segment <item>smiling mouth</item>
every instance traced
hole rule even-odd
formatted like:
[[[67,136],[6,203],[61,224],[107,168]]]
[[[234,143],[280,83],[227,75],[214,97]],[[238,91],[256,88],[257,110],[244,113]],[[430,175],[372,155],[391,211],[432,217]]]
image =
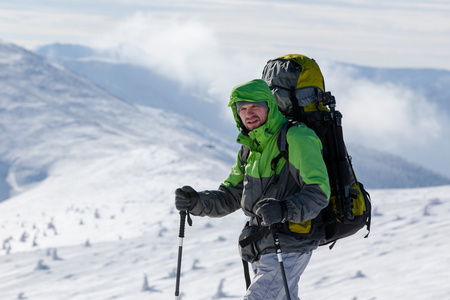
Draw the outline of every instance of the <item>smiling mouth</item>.
[[[249,120],[247,121],[247,125],[254,125],[258,123],[258,119],[254,119],[256,120]]]

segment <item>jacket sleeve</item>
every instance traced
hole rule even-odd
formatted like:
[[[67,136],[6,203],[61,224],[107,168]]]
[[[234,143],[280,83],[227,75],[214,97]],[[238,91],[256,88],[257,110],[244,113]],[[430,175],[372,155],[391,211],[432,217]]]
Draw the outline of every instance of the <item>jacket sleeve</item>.
[[[237,210],[241,207],[240,201],[241,201],[243,186],[243,175],[240,162],[241,160],[239,153],[237,159],[231,170],[230,174],[217,190],[207,190],[199,192],[199,200],[195,206],[189,211],[194,215],[198,216],[221,217],[229,214]]]
[[[302,124],[292,128],[288,131],[287,138],[289,149],[289,167],[294,175],[295,179],[302,188],[300,192],[290,196],[286,199],[286,205],[288,209],[288,220],[296,223],[300,223],[312,219],[317,216],[322,209],[327,206],[330,195],[330,188],[328,175],[326,166],[322,156],[322,145],[320,140],[314,132],[314,131]]]

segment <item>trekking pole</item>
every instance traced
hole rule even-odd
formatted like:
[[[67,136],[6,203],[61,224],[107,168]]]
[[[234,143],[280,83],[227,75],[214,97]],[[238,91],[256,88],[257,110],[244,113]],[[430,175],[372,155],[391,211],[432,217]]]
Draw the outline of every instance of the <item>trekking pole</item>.
[[[283,280],[283,282],[287,300],[291,300],[289,289],[284,266],[281,253],[282,253],[280,245],[280,243],[277,230],[277,224],[272,224],[270,227],[271,232],[273,237],[277,256],[279,264],[280,264],[280,268]]]
[[[191,227],[192,225],[192,220],[191,220],[188,212],[186,211],[180,211],[180,218],[179,239],[178,259],[177,268],[176,286],[175,291],[175,299],[178,300],[179,298],[179,291],[181,272],[182,251],[183,246],[183,242],[185,230],[186,214],[188,217],[188,223]]]

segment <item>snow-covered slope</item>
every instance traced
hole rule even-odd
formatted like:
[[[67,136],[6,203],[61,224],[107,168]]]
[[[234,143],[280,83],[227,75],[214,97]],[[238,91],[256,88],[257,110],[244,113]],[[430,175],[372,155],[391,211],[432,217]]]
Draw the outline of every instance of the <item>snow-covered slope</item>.
[[[323,247],[316,251],[301,281],[300,296],[304,299],[414,299],[419,300],[446,299],[450,291],[446,281],[450,274],[446,267],[450,258],[446,227],[450,225],[447,216],[450,210],[449,186],[444,187],[401,190],[381,190],[371,191],[375,209],[370,236],[364,240],[365,231],[337,243],[333,250]],[[153,206],[153,212],[146,221],[137,222],[128,209],[112,218],[106,216],[95,220],[92,212],[78,212],[74,209],[67,209],[61,216],[66,219],[82,214],[87,223],[96,223],[91,227],[89,243],[79,243],[69,246],[49,246],[0,256],[0,294],[6,299],[18,299],[21,294],[29,299],[44,299],[48,300],[71,299],[174,299],[178,243],[178,219],[176,214],[167,215],[156,212],[171,210],[171,202],[161,202]],[[187,227],[184,240],[181,284],[180,291],[184,300],[241,299],[245,289],[242,266],[237,253],[237,235],[243,225],[241,212],[222,219],[194,218],[193,227]],[[138,238],[118,238],[100,243],[95,237],[99,231],[123,218],[136,224],[135,230],[141,233]],[[28,223],[20,216],[15,216],[7,220],[21,225],[26,228]],[[81,232],[85,225],[67,224]],[[71,239],[70,233],[61,230],[59,234]],[[48,234],[48,240],[54,239],[53,234]],[[57,222],[57,228],[64,227]],[[17,240],[19,235],[12,235]]]
[[[116,98],[89,81],[16,46],[0,43],[0,160],[2,164],[3,186],[8,186],[8,193],[0,204],[0,299],[40,299],[44,300],[77,299],[173,299],[178,245],[179,216],[173,206],[173,190],[187,183],[198,189],[214,189],[227,174],[234,160],[236,146],[227,144],[196,122],[162,110],[134,105]],[[316,252],[301,282],[301,299],[444,299],[450,292],[446,283],[449,273],[445,267],[450,259],[447,235],[450,186],[432,188],[393,190],[370,190],[375,210],[370,237],[363,240],[365,231],[338,243],[331,252],[325,246]],[[241,263],[237,253],[237,237],[246,220],[240,211],[221,219],[195,218],[193,227],[187,227],[184,242],[181,287],[182,299],[240,299],[245,289]]]

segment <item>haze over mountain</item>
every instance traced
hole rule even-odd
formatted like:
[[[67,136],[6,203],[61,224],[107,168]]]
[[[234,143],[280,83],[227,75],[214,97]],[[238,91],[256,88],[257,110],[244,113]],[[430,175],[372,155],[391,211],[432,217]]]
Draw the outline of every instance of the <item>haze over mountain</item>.
[[[169,110],[197,120],[209,128],[213,128],[225,139],[235,140],[236,132],[234,122],[230,118],[222,117],[229,113],[228,109],[222,113],[226,107],[225,98],[205,101],[205,95],[198,95],[197,87],[190,89],[174,78],[170,78],[147,66],[121,62],[113,59],[113,52],[101,51],[79,45],[52,44],[39,48],[36,52],[91,80],[100,86],[121,98],[137,104]],[[346,139],[348,144],[349,152],[354,159],[358,177],[371,188],[389,188],[431,186],[449,184],[450,179],[440,174],[430,166],[422,166],[417,162],[413,163],[404,157],[383,151],[378,148],[371,149],[370,144],[363,147],[365,140],[358,141],[358,135]],[[397,85],[402,86],[406,89],[415,89],[418,94],[423,94],[432,104],[443,108],[442,112],[450,119],[450,110],[443,105],[448,97],[445,87],[446,82],[450,83],[450,72],[437,70],[378,69],[340,64],[330,67],[328,61],[324,67],[334,72],[340,68],[353,68],[350,77],[359,79],[363,78],[383,87],[387,85]],[[348,114],[345,108],[349,105],[347,100],[344,104],[344,133],[353,129],[349,126],[356,124],[345,126]],[[364,109],[357,111],[349,106],[349,113],[363,115],[367,114]],[[345,100],[345,95],[339,97],[338,101]],[[417,155],[427,155],[427,153],[421,152]],[[378,104],[371,102],[371,107]],[[342,93],[343,87],[337,92]]]

